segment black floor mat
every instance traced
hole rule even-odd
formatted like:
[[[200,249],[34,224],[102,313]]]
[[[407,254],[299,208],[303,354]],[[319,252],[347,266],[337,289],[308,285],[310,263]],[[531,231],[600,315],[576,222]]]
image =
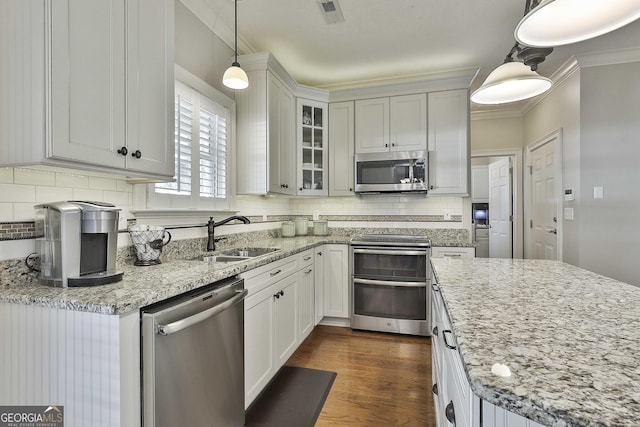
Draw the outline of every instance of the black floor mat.
[[[288,366],[284,366],[271,383],[256,400],[248,410],[246,414],[246,427],[281,427],[285,426],[306,427],[313,427],[318,417],[337,374],[335,372]]]

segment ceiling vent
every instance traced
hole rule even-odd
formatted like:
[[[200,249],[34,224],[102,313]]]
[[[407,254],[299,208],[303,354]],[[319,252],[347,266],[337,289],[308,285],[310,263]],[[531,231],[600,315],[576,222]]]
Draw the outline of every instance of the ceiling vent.
[[[341,10],[340,6],[336,0],[318,0],[318,4],[319,4],[323,14],[325,20],[327,24],[332,24],[342,22],[344,22],[344,17]]]

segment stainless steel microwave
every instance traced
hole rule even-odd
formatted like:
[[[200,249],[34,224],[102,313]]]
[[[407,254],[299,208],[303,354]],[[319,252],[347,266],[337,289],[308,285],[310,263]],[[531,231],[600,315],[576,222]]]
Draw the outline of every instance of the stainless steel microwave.
[[[367,153],[355,155],[355,193],[383,193],[406,192],[426,192],[428,187],[427,183],[428,171],[428,151],[403,151],[401,152]]]

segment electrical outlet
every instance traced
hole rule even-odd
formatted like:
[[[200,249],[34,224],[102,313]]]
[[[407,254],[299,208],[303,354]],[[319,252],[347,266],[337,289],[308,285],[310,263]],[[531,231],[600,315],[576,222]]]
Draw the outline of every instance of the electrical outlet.
[[[447,210],[445,210],[444,213],[444,220],[447,221],[451,220],[451,212]]]

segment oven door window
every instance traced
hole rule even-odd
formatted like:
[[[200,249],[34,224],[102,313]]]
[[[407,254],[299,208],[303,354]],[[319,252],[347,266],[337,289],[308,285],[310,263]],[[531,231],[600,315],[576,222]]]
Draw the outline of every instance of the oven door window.
[[[385,318],[415,320],[426,320],[427,309],[426,304],[427,298],[426,294],[427,290],[426,286],[397,286],[365,284],[357,283],[357,278],[354,283],[354,314],[358,315]]]
[[[380,280],[406,281],[425,280],[427,277],[427,257],[424,252],[416,251],[388,251],[363,250],[355,249],[353,261],[353,273],[356,277]]]

